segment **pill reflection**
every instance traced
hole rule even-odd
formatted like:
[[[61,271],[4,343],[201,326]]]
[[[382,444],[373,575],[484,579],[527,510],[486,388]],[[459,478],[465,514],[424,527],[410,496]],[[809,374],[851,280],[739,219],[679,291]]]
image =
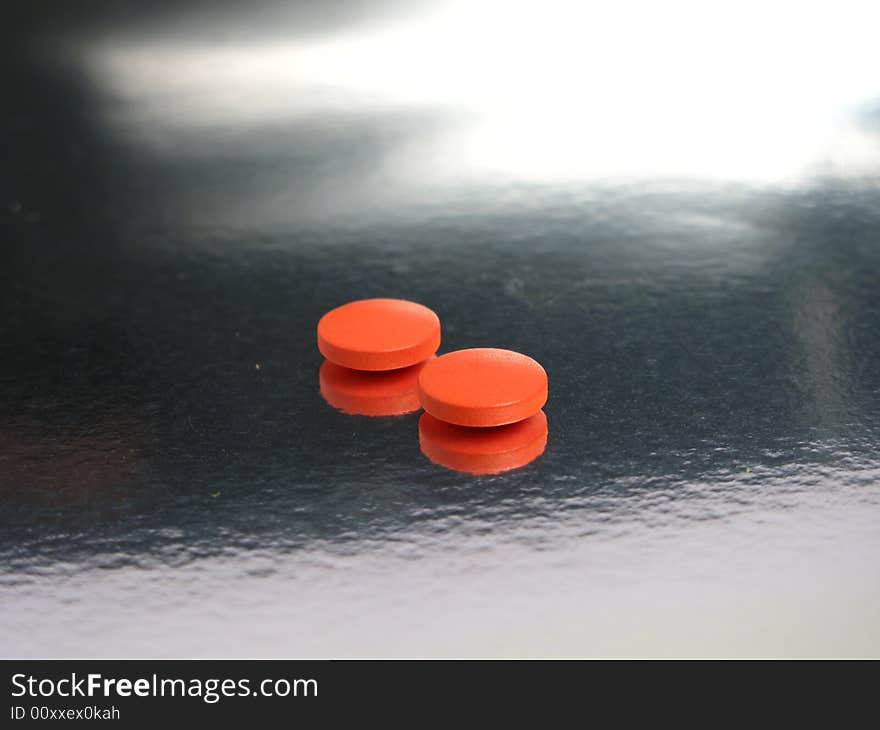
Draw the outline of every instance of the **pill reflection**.
[[[485,428],[459,426],[441,421],[427,413],[422,414],[419,423],[419,437],[421,450],[432,462],[451,469],[476,474],[495,474],[524,466],[533,461],[545,451],[548,434],[548,425],[545,413],[540,410],[537,414],[517,423],[501,426]]]
[[[409,367],[386,371],[363,371],[346,368],[325,360],[319,369],[319,385],[322,396],[330,405],[350,415],[383,416],[401,415],[419,410],[418,379],[419,374],[426,361]]]

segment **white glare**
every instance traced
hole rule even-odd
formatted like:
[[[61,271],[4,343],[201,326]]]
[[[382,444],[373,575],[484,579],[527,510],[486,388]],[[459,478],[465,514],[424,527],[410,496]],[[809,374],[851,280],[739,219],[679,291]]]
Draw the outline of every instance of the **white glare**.
[[[381,28],[310,40],[234,45],[165,44],[155,37],[134,45],[110,40],[93,47],[87,60],[102,87],[127,104],[135,130],[141,138],[160,145],[167,135],[193,129],[238,127],[331,113],[390,113],[418,109],[441,112],[460,120],[454,129],[400,155],[435,176],[497,173],[534,180],[651,175],[687,175],[742,179],[778,179],[807,172],[819,165],[838,174],[875,170],[880,161],[876,143],[846,125],[854,105],[880,95],[876,33],[880,11],[870,2],[707,2],[630,0],[598,3],[558,0],[539,2],[470,1],[440,4],[434,12]]]

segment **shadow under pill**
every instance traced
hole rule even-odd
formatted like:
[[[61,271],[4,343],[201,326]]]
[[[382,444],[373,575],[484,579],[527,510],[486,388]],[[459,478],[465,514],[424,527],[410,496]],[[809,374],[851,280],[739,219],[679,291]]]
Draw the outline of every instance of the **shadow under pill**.
[[[420,409],[418,386],[418,376],[427,361],[408,367],[385,371],[363,371],[346,368],[325,360],[319,369],[319,386],[322,397],[333,407],[349,415],[380,416],[396,416],[414,412]]]
[[[454,425],[440,420],[424,412],[419,421],[419,438],[421,451],[434,463],[447,468],[477,475],[496,474],[525,466],[540,456],[545,450],[549,431],[546,415],[542,409],[537,414],[513,424],[485,428]]]

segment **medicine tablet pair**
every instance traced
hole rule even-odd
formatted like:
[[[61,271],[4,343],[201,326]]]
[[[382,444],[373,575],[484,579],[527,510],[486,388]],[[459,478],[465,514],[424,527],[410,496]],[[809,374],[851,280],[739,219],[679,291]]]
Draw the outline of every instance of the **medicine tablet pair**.
[[[403,413],[424,408],[419,424],[421,450],[434,462],[456,469],[478,473],[499,472],[528,463],[545,450],[547,431],[546,417],[541,410],[549,395],[546,371],[531,357],[504,349],[484,348],[461,350],[434,357],[441,340],[439,317],[424,305],[396,299],[370,299],[348,303],[325,314],[318,323],[318,347],[327,360],[321,368],[321,391],[327,401],[344,411],[372,415]]]

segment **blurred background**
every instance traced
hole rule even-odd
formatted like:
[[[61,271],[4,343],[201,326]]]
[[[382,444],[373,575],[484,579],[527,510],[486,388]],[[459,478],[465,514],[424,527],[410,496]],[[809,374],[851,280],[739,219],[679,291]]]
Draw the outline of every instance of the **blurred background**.
[[[875,38],[880,8],[872,2],[647,2],[364,0],[59,4],[40,0],[12,8],[3,27],[0,135],[0,653],[8,656],[876,656],[880,651],[880,410],[880,52]],[[535,356],[550,374],[548,451],[532,465],[506,475],[474,477],[433,466],[418,452],[417,417],[346,417],[320,400],[315,325],[325,310],[370,295],[409,298],[436,309],[444,326],[442,351],[475,346],[507,347]]]

